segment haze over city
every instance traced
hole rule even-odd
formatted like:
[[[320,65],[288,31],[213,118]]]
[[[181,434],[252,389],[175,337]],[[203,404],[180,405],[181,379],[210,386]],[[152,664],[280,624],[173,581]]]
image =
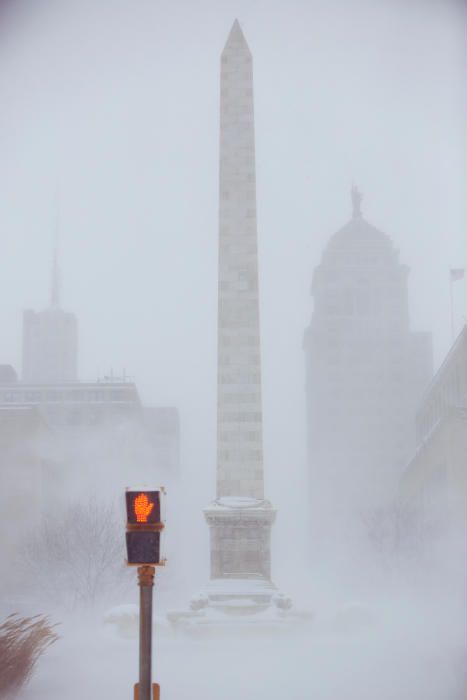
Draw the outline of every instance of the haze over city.
[[[317,572],[310,563],[315,548],[310,532],[313,451],[307,390],[309,365],[305,336],[318,301],[310,296],[313,275],[333,234],[356,217],[355,192],[361,193],[362,218],[390,238],[408,274],[409,329],[414,334],[431,334],[434,374],[467,323],[466,238],[467,9],[463,2],[336,0],[158,2],[43,0],[8,0],[0,9],[0,225],[2,249],[0,288],[1,365],[12,366],[22,380],[23,310],[43,311],[50,304],[54,254],[58,262],[60,306],[77,317],[78,380],[91,383],[110,377],[135,383],[143,407],[170,408],[171,456],[166,466],[153,469],[156,482],[169,479],[168,509],[169,565],[161,574],[163,605],[183,608],[210,576],[209,532],[201,512],[216,495],[219,219],[220,57],[236,17],[253,57],[259,303],[265,496],[279,512],[271,533],[271,575],[279,590],[290,594],[297,608],[315,616],[320,604],[331,605],[322,591],[339,589],[329,570]],[[114,433],[104,431],[90,442],[47,443],[47,457],[66,454],[74,475],[64,489],[70,497],[82,487],[80,465],[90,457],[83,471],[112,496],[130,485],[131,459],[141,459],[134,473],[141,474],[151,459],[151,440],[136,449],[128,436],[124,454],[102,456],[95,444],[114,441]],[[413,699],[423,696],[417,669],[423,665],[422,631],[414,636],[409,672]],[[445,621],[459,609],[454,604],[440,624],[457,657],[465,658],[465,633]],[[382,605],[384,620],[410,618],[407,590],[401,585],[401,604]],[[333,693],[324,670],[314,686],[318,699],[355,696]],[[174,675],[173,639],[167,657],[167,679]],[[366,621],[366,600],[358,600],[357,617]],[[433,681],[433,700],[445,679],[444,672]],[[413,401],[420,405],[429,383],[429,377]],[[343,660],[346,652],[339,638],[336,654]],[[415,405],[408,426],[415,435]],[[394,671],[384,668],[388,688]],[[366,498],[371,501],[377,489],[369,486]],[[446,545],[440,556],[453,561]],[[12,613],[5,598],[0,610]],[[406,465],[418,447],[414,440]],[[217,675],[211,693],[220,692]],[[297,688],[293,697],[309,697]],[[259,677],[251,683],[261,693]]]

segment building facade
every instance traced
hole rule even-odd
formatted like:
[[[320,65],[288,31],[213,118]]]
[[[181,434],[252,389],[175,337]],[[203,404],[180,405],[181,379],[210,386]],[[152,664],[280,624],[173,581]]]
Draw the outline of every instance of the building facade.
[[[356,527],[368,508],[380,508],[392,498],[415,442],[414,419],[417,403],[431,376],[432,368],[431,336],[424,333],[414,333],[410,331],[408,300],[408,268],[400,263],[398,253],[389,237],[366,221],[361,213],[361,194],[354,188],[352,192],[352,219],[332,236],[313,275],[311,291],[314,303],[311,322],[305,334],[307,411],[312,515],[315,532],[321,538],[346,536],[352,521]]]
[[[402,504],[414,514],[426,536],[450,528],[465,530],[467,523],[467,325],[458,336],[432,381],[418,409],[416,420],[416,449],[401,480],[399,497]]]
[[[23,317],[23,337],[22,378],[25,383],[48,384],[70,382],[74,382],[78,380],[77,365],[77,350],[78,346],[77,325],[77,320],[74,314],[66,312],[58,308],[52,308],[39,312],[25,310]]]
[[[29,406],[37,408],[47,425],[53,428],[93,427],[107,423],[117,422],[119,419],[134,418],[142,419],[143,409],[135,383],[119,381],[103,381],[92,383],[63,383],[37,384],[23,382],[0,384],[0,406],[7,407]]]
[[[34,503],[36,511],[46,511],[51,502],[62,503],[88,497],[97,489],[104,489],[108,497],[120,497],[122,488],[133,483],[171,483],[178,477],[180,441],[179,412],[171,407],[143,407],[135,383],[115,380],[91,383],[51,384],[27,384],[20,382],[0,382],[0,433],[10,434],[8,449],[0,449],[0,486],[8,490],[27,468],[31,472],[30,483],[36,485]],[[29,424],[26,419],[35,419],[34,443],[29,438]],[[24,447],[29,446],[26,454]]]
[[[0,405],[0,519],[2,527],[0,529],[0,555],[5,564],[3,579],[7,579],[11,572],[11,564],[23,544],[25,536],[34,531],[40,524],[43,513],[42,505],[43,488],[42,475],[46,465],[40,449],[40,442],[44,435],[45,428],[44,423],[37,409],[31,406]]]

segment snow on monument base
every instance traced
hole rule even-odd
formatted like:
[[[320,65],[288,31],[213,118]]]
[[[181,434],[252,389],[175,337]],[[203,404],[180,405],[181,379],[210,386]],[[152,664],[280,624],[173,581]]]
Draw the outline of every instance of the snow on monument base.
[[[221,632],[233,632],[238,631],[242,634],[250,632],[268,632],[273,628],[280,628],[291,623],[306,621],[310,617],[293,610],[291,598],[279,592],[272,583],[261,579],[212,579],[207,586],[205,592],[193,598],[190,603],[190,609],[186,611],[173,611],[168,614],[168,619],[174,628],[199,634]]]
[[[168,614],[168,618],[173,628],[197,636],[223,634],[243,636],[269,634],[275,630],[283,630],[310,621],[311,614],[293,609],[290,597],[279,592],[274,585],[263,580],[243,579],[232,580],[218,579],[209,582],[205,593],[193,598],[188,611],[173,611]]]

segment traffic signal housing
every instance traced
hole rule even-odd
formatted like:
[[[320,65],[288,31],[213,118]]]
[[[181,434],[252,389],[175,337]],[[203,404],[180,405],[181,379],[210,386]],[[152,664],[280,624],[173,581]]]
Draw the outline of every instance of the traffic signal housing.
[[[163,518],[165,489],[161,487],[154,489],[139,489],[127,488],[126,493],[126,503],[127,523],[126,528],[127,564],[132,565],[163,565],[165,561],[161,554],[161,535],[164,528],[164,516]]]

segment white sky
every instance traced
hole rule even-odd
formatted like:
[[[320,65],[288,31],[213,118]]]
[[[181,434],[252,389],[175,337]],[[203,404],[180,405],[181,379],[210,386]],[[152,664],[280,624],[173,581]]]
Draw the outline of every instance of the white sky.
[[[459,1],[293,0],[169,0],[8,0],[0,11],[0,361],[20,369],[21,313],[25,307],[42,308],[48,303],[57,193],[59,189],[63,306],[77,313],[80,326],[80,376],[87,381],[126,367],[146,402],[178,405],[182,419],[184,468],[202,478],[203,506],[214,482],[215,417],[219,56],[233,20],[238,17],[254,56],[261,303],[266,464],[269,494],[279,506],[286,473],[290,487],[300,485],[305,451],[304,358],[301,338],[311,315],[310,281],[328,237],[350,218],[350,186],[353,179],[364,192],[363,215],[393,238],[410,270],[410,298],[414,330],[433,330],[436,363],[440,362],[450,343],[448,267],[467,267],[466,140],[467,17]],[[454,286],[457,328],[467,316],[466,282]]]

